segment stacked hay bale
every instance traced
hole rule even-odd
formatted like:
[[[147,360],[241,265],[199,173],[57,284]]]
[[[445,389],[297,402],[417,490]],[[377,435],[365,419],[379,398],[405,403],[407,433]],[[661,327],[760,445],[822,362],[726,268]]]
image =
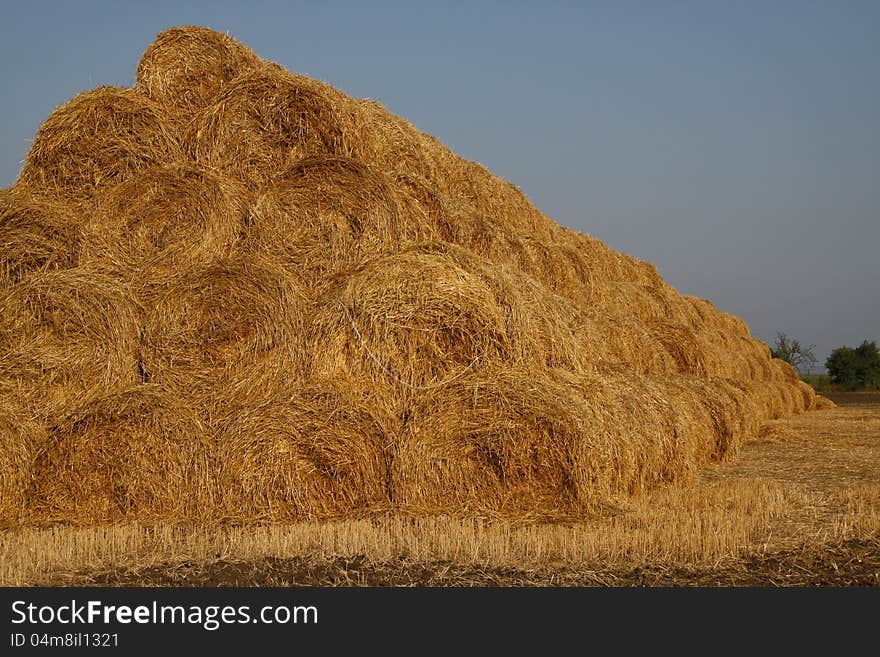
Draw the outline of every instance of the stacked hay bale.
[[[78,96],[52,113],[38,132],[17,184],[0,199],[0,522],[34,521],[107,522],[123,519],[276,520],[335,517],[384,509],[547,515],[578,513],[669,481],[686,480],[704,463],[726,459],[765,422],[824,404],[736,318],[717,311],[709,302],[680,295],[649,265],[557,224],[534,208],[517,188],[451,152],[375,102],[351,98],[324,83],[287,72],[227,36],[203,28],[179,27],[160,34],[139,63],[135,88],[102,87]]]

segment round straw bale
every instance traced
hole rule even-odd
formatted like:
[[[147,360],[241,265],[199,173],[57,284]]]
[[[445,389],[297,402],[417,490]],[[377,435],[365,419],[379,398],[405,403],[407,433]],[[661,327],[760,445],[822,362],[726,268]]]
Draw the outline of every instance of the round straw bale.
[[[696,333],[698,339],[704,347],[708,375],[723,377],[740,381],[768,380],[773,377],[769,353],[764,343],[747,336],[732,333],[708,319]]]
[[[353,159],[335,156],[313,156],[302,159],[275,178],[272,184],[258,198],[251,212],[247,233],[248,245],[264,253],[304,279],[310,287],[316,290],[332,282],[335,276],[350,270],[371,257],[398,250],[402,243],[420,239],[430,234],[428,228],[419,224],[415,217],[405,217],[401,212],[396,193],[386,177]]]
[[[350,99],[349,111],[342,115],[347,121],[344,129],[345,141],[348,150],[357,158],[380,170],[391,172],[405,173],[434,179],[435,173],[432,160],[424,149],[425,137],[409,122],[389,112],[380,102],[370,99]]]
[[[391,176],[402,212],[410,222],[417,226],[425,241],[431,239],[440,240],[468,248],[485,257],[487,255],[475,246],[490,239],[493,232],[490,227],[499,228],[467,206],[442,194],[434,184],[424,177],[404,172],[394,172]]]
[[[681,389],[672,384],[680,378],[671,373],[660,376],[641,375],[626,367],[605,365],[597,372],[579,376],[578,384],[586,399],[585,412],[589,413],[590,441],[581,443],[577,462],[582,489],[595,501],[641,494],[659,483],[691,480],[711,449],[705,444],[711,441],[712,434],[707,432],[699,414],[692,414],[690,405],[680,404]],[[688,401],[696,401],[692,394]]]
[[[675,362],[678,372],[682,374],[687,374],[697,377],[705,377],[707,373],[706,359],[704,348],[695,332],[687,326],[666,322],[654,322],[647,325],[651,333],[663,346]]]
[[[647,324],[664,321],[673,316],[672,306],[653,288],[626,281],[616,281],[608,284],[612,302],[608,310],[622,314],[632,315]]]
[[[720,461],[728,460],[736,455],[740,446],[747,440],[754,436],[762,419],[759,406],[752,397],[750,384],[733,381],[729,379],[711,378],[700,382],[701,401],[709,410],[713,420],[714,441],[710,459]]]
[[[795,385],[800,381],[800,377],[796,370],[787,362],[780,359],[774,358],[770,361],[771,375],[772,380],[783,382],[787,382]]]
[[[253,51],[226,34],[201,27],[189,26],[176,26],[160,33],[144,53],[137,67],[136,88],[150,98],[165,105],[190,112],[201,109],[213,103],[226,85],[239,75],[261,69],[266,65]]]
[[[662,385],[665,397],[671,402],[680,425],[676,430],[677,440],[684,441],[688,444],[694,467],[722,459],[726,456],[725,447],[732,443],[732,429],[727,425],[725,417],[718,413],[718,405],[710,400],[718,395],[706,394],[707,388],[711,387],[711,383],[706,380],[683,375],[669,375],[653,378],[656,384]]]
[[[228,173],[254,187],[261,187],[272,177],[301,158],[310,155],[345,154],[342,145],[342,129],[336,105],[343,102],[342,95],[328,86],[303,76],[264,70],[239,76],[227,85],[215,102],[196,117],[188,142],[199,162]]]
[[[438,144],[434,157],[438,163],[435,181],[441,192],[460,202],[470,206],[480,214],[489,217],[519,233],[528,234],[538,240],[550,241],[553,236],[553,222],[534,207],[516,186],[493,175],[481,165],[460,158]]]
[[[589,235],[568,229],[560,231],[556,229],[556,239],[562,242],[571,244],[591,266],[592,270],[596,272],[603,280],[611,282],[622,281],[630,281],[632,277],[632,259],[619,252],[613,250],[600,240]]]
[[[312,381],[307,384],[282,389],[254,403],[230,406],[217,432],[217,457],[222,504],[221,516],[233,519],[292,520],[323,519],[389,507],[388,474],[393,437],[399,432],[399,421],[378,403],[373,394],[361,393],[348,382]]]
[[[763,403],[765,410],[765,417],[772,420],[783,419],[795,414],[805,411],[804,396],[797,384],[786,381],[773,380],[771,381],[756,381],[751,384],[756,390]]]
[[[413,405],[393,463],[391,485],[394,501],[405,508],[423,512],[455,511],[505,513],[565,513],[577,510],[582,492],[578,490],[575,458],[578,442],[587,439],[588,430],[580,410],[584,403],[579,389],[540,370],[504,368],[470,374],[419,397]]]
[[[471,238],[462,244],[478,255],[500,266],[515,269],[530,275],[538,281],[544,283],[541,277],[542,269],[536,260],[535,255],[528,245],[530,240],[526,237],[497,222],[493,218],[482,217],[473,221],[469,227],[462,231],[462,235]]]
[[[53,200],[34,196],[22,189],[0,190],[0,287],[16,283],[32,272],[74,268],[78,262],[81,234],[80,219],[68,206]]]
[[[837,404],[825,397],[817,394],[813,405],[811,410],[825,410],[835,408],[837,407]]]
[[[141,301],[143,296],[155,294],[156,285],[189,269],[206,265],[218,259],[231,257],[244,226],[247,201],[245,191],[234,181],[184,163],[150,167],[98,195],[86,231],[83,258],[97,266],[113,269],[131,281]]]
[[[493,264],[452,245],[438,244],[417,246],[392,256],[371,261],[320,300],[313,322],[314,372],[329,376],[341,375],[409,388],[435,387],[489,361],[520,362],[584,369],[592,360],[580,333],[576,315],[563,301],[523,274],[502,271]]]
[[[603,362],[628,368],[639,374],[670,374],[678,371],[676,362],[663,345],[642,321],[632,316],[624,314],[607,313],[600,309],[585,311],[584,316],[589,320],[594,348],[602,357]]]
[[[769,380],[772,376],[772,367],[771,365],[772,355],[767,344],[760,340],[750,337],[742,336],[739,338],[743,351],[746,353],[749,360],[751,371],[751,378],[757,380]]]
[[[444,229],[444,224],[448,220],[450,200],[439,192],[436,186],[424,176],[417,173],[403,172],[392,172],[389,177],[394,186],[400,203],[407,215],[417,215],[419,223],[432,225],[437,229],[439,238],[445,241],[455,241],[449,238],[449,231]]]
[[[95,398],[138,382],[137,348],[139,317],[134,305],[119,284],[110,277],[81,268],[35,274],[0,295],[0,380],[13,387],[32,413],[52,419],[70,412]]]
[[[718,310],[710,301],[700,298],[687,295],[683,297],[693,308],[704,324],[708,324],[732,335],[743,336],[749,336],[749,331],[747,326],[743,320],[730,314]]]
[[[516,267],[531,274],[533,260],[524,241],[529,238],[488,215],[481,214],[469,204],[453,198],[441,192],[435,184],[424,177],[404,172],[395,172],[393,176],[402,206],[418,225],[427,225],[434,238],[460,246],[498,264]],[[533,239],[529,243],[538,243]]]
[[[176,279],[170,280],[167,289],[147,318],[142,347],[143,368],[148,379],[186,392],[194,387],[210,391],[217,387],[243,381],[248,385],[270,387],[299,377],[305,355],[302,345],[304,293],[283,269],[271,263],[252,258],[238,258],[217,262],[201,269],[192,269]]]
[[[7,395],[0,394],[0,528],[20,521],[29,502],[28,495],[33,473],[33,462],[39,449],[46,440],[45,432],[42,426],[30,417],[20,405]]]
[[[67,418],[54,428],[45,447],[37,458],[34,470],[35,487],[34,512],[39,519],[87,524],[133,520],[145,521],[205,518],[210,513],[216,490],[211,477],[216,468],[211,446],[206,439],[203,425],[176,391],[170,392],[154,384],[144,384],[97,399]]]
[[[180,159],[181,155],[177,139],[169,130],[160,107],[136,91],[128,88],[103,86],[80,94],[55,110],[39,128],[18,181],[32,190],[54,194],[70,200],[79,201],[90,199],[98,188],[111,186],[125,180],[138,171],[153,164]]]
[[[522,236],[515,231],[487,215],[481,214],[467,204],[444,196],[444,213],[435,220],[435,230],[440,239],[464,248],[485,259],[502,266],[516,268],[530,273],[534,268],[531,255],[526,248]]]
[[[583,309],[596,305],[598,300],[595,295],[597,279],[595,269],[580,250],[568,243],[562,242],[543,242],[529,238],[523,243],[531,258],[532,266],[527,272],[546,285],[557,294]]]

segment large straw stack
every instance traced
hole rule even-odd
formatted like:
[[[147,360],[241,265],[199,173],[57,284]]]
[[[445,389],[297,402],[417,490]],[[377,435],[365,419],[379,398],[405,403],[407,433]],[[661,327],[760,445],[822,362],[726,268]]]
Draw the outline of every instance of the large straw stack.
[[[103,87],[79,95],[52,113],[39,130],[18,182],[0,197],[0,522],[56,520],[91,523],[124,519],[275,520],[336,517],[387,509],[527,515],[574,515],[666,482],[689,479],[704,463],[728,459],[768,420],[827,405],[736,318],[699,299],[679,295],[649,265],[550,220],[515,187],[456,155],[374,101],[350,98],[327,84],[288,72],[225,35],[193,26],[164,31],[143,55],[134,88]]]

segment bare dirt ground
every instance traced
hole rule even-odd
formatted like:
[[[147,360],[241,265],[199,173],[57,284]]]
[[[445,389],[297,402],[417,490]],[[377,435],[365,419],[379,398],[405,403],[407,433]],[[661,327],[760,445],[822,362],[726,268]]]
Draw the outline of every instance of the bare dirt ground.
[[[708,468],[688,487],[662,489],[630,505],[608,510],[593,518],[554,523],[510,522],[497,519],[382,517],[283,526],[202,528],[171,525],[155,527],[35,528],[0,530],[0,583],[10,585],[143,586],[880,586],[880,393],[834,393],[837,408],[770,423],[759,439],[745,446],[733,462]]]
[[[880,586],[880,540],[848,540],[832,548],[792,550],[748,556],[737,562],[710,568],[654,565],[639,566],[629,569],[590,569],[562,567],[533,570],[466,566],[448,562],[422,563],[399,560],[374,564],[363,556],[327,559],[291,558],[269,558],[248,562],[218,561],[206,564],[185,563],[161,565],[134,571],[123,569],[94,573],[80,573],[74,580],[77,585],[104,586],[181,586],[194,587],[217,586],[418,586],[435,587],[458,586],[666,586]]]
[[[825,392],[821,395],[841,406],[880,406],[880,391],[869,391],[867,392]]]

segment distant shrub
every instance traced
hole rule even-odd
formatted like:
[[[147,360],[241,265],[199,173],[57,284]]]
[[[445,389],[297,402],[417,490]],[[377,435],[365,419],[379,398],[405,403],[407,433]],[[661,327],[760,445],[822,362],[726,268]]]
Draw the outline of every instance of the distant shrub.
[[[840,347],[832,351],[826,362],[826,367],[833,383],[849,390],[854,390],[860,388],[880,388],[880,353],[875,342],[866,340],[858,348]]]

